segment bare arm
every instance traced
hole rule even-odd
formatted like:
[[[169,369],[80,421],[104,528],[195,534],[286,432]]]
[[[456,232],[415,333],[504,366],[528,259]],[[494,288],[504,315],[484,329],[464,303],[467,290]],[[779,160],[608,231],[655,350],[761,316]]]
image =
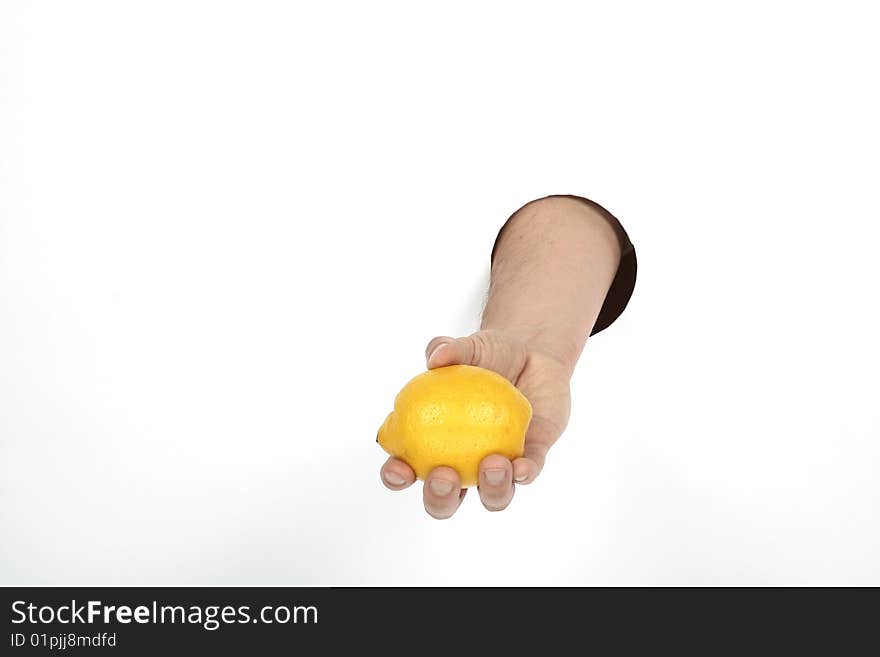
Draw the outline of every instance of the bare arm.
[[[431,340],[425,352],[428,369],[455,364],[475,365],[498,372],[515,384],[532,403],[533,413],[525,439],[524,455],[512,462],[500,455],[488,455],[480,464],[479,493],[484,506],[491,511],[503,510],[511,502],[516,484],[528,484],[535,480],[543,467],[548,451],[566,427],[570,411],[569,381],[601,309],[620,262],[622,245],[617,230],[601,213],[587,203],[570,197],[550,197],[527,204],[508,220],[495,247],[489,293],[479,332],[458,339],[441,335]],[[436,519],[448,518],[457,510],[465,493],[456,470],[439,466],[427,476],[423,492],[425,510]],[[393,490],[401,490],[416,481],[414,473],[405,462],[391,457],[382,468],[383,482]]]
[[[527,205],[511,218],[499,239],[494,259],[488,301],[483,314],[481,329],[508,331],[555,356],[572,372],[604,301],[620,260],[620,242],[612,225],[593,208],[576,199],[565,197],[549,197]]]

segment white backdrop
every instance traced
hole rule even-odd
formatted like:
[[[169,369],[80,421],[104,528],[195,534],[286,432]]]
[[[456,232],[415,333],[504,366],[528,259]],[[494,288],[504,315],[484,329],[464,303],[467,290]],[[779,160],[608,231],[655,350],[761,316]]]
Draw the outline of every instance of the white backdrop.
[[[878,280],[880,109],[875,67],[880,55],[870,3],[743,2],[722,11],[703,3],[317,3],[309,8],[281,2],[12,2],[0,9],[0,584],[880,584],[880,445]],[[423,348],[434,334],[464,334],[478,327],[493,237],[505,218],[522,203],[553,192],[589,195],[619,216],[636,244],[640,268],[635,296],[619,322],[590,341],[574,379],[572,421],[537,484],[519,490],[509,511],[490,515],[472,494],[452,521],[435,522],[422,511],[419,486],[395,495],[381,486],[375,433],[400,386],[424,367]]]

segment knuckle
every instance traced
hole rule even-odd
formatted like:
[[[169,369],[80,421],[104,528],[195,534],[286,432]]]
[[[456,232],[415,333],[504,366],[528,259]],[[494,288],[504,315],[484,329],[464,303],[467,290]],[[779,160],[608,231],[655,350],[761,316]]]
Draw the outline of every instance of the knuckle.
[[[485,339],[482,333],[478,332],[468,337],[465,341],[469,344],[470,357],[468,360],[468,364],[473,365],[477,365],[482,362],[486,350]]]

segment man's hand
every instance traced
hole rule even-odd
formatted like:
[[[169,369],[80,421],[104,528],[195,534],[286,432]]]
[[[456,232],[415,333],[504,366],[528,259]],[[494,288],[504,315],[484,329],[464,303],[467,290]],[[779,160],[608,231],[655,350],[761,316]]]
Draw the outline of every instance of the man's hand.
[[[547,452],[566,427],[570,410],[569,381],[609,289],[621,258],[621,243],[615,227],[589,202],[570,197],[550,196],[526,204],[510,218],[498,236],[492,265],[488,299],[482,315],[481,330],[465,338],[434,337],[426,351],[428,369],[457,364],[473,365],[492,370],[509,379],[529,400],[534,411],[525,439],[524,455],[512,462],[500,455],[489,455],[481,461],[478,488],[483,505],[492,512],[505,509],[513,497],[515,484],[530,484],[542,470]],[[429,514],[440,520],[452,516],[465,496],[458,473],[447,467],[438,467],[429,473],[424,488],[424,505]],[[391,457],[381,469],[383,483],[393,490],[405,489],[415,481],[414,471],[402,461]]]
[[[569,372],[565,364],[527,339],[501,330],[483,330],[463,338],[437,337],[430,341],[426,350],[427,368],[431,369],[456,364],[474,365],[497,372],[513,383],[531,402],[533,413],[525,438],[524,455],[512,461],[498,454],[485,457],[481,462],[478,488],[482,504],[490,511],[500,511],[508,506],[514,494],[515,484],[528,484],[535,480],[543,467],[549,449],[562,433],[568,421],[570,409]],[[430,472],[423,488],[424,505],[427,512],[436,519],[450,518],[457,509],[467,490],[461,488],[458,472],[448,467],[438,467]],[[381,468],[382,481],[392,490],[403,490],[415,482],[415,474],[404,461],[391,457]]]

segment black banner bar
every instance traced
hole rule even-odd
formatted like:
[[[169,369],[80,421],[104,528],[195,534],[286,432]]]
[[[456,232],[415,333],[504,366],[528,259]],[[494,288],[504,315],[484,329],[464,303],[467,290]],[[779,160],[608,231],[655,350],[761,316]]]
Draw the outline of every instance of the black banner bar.
[[[777,649],[788,651],[798,642],[839,653],[845,646],[876,645],[877,589],[626,589],[466,588],[150,587],[69,588],[13,587],[1,589],[5,633],[2,639],[2,655],[56,654],[68,651],[125,655],[192,654],[312,649],[325,652],[358,645],[401,653],[423,648],[448,648],[455,655],[468,654],[480,644],[499,651],[505,646],[559,646],[570,640],[583,647],[622,649],[652,647],[695,648],[699,651]]]

